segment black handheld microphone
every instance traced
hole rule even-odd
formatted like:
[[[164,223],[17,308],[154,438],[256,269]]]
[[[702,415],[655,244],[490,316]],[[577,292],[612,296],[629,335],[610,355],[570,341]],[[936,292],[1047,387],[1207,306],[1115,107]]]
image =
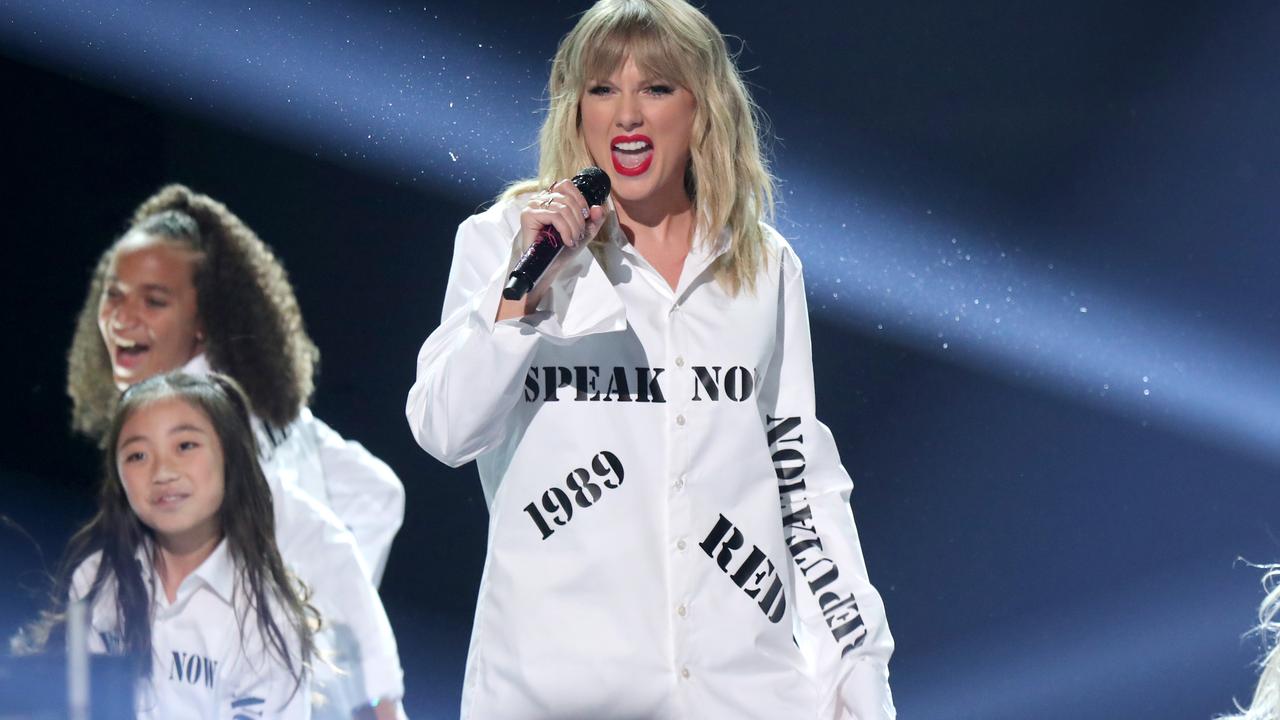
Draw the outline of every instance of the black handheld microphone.
[[[534,241],[521,257],[510,275],[502,294],[506,300],[519,300],[529,292],[564,246],[564,242],[554,226],[549,224],[542,226]],[[610,178],[600,167],[591,166],[583,169],[571,179],[576,188],[580,191],[590,206],[602,205],[610,191]]]

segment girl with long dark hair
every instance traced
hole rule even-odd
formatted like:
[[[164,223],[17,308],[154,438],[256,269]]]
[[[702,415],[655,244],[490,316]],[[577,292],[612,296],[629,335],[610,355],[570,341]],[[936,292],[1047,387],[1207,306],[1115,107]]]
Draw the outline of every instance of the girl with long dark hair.
[[[282,718],[310,718],[311,661],[314,656],[313,631],[319,619],[307,601],[305,587],[288,572],[276,544],[272,494],[261,469],[247,400],[235,381],[220,375],[195,376],[176,373],[156,376],[131,387],[117,404],[103,433],[103,470],[97,514],[72,538],[55,592],[55,608],[31,629],[33,643],[41,645],[62,628],[61,600],[83,601],[90,607],[90,650],[130,657],[138,678],[136,708],[140,718],[224,718],[239,712]]]
[[[281,263],[257,235],[222,203],[180,185],[169,185],[141,204],[125,234],[105,251],[93,274],[69,352],[67,388],[73,403],[73,428],[93,438],[103,438],[123,389],[158,373],[181,369],[191,373],[221,372],[235,378],[249,398],[263,471],[274,496],[276,539],[284,559],[312,590],[314,602],[326,619],[326,630],[317,638],[331,662],[317,665],[316,684],[327,700],[316,709],[326,717],[345,718],[371,710],[380,717],[395,717],[405,689],[395,639],[376,589],[395,534],[403,520],[403,488],[392,470],[357,443],[346,441],[308,411],[318,351],[306,333],[296,298]]]

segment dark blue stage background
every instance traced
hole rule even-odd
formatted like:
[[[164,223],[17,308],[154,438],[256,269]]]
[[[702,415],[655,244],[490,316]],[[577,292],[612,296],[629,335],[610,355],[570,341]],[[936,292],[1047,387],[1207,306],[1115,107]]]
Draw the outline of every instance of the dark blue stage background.
[[[904,719],[1208,719],[1250,692],[1259,642],[1243,636],[1256,619],[1260,572],[1238,560],[1280,562],[1280,248],[1280,53],[1280,6],[1270,2],[744,3],[714,0],[705,9],[724,31],[745,40],[740,59],[773,126],[781,227],[806,262],[823,415],[856,482],[854,505],[871,574],[883,593],[898,646],[891,673]],[[227,202],[284,258],[323,359],[315,412],[389,462],[406,483],[409,508],[382,589],[403,650],[413,718],[456,717],[469,626],[485,543],[486,513],[473,467],[450,471],[416,449],[401,412],[419,344],[437,323],[455,225],[508,181],[529,174],[548,57],[584,3],[408,4],[352,2],[0,2],[0,77],[5,90],[2,297],[4,315],[5,438],[0,445],[0,630],[7,634],[39,607],[31,593],[75,524],[87,518],[97,466],[93,448],[69,435],[63,359],[91,265],[140,199],[175,179]]]

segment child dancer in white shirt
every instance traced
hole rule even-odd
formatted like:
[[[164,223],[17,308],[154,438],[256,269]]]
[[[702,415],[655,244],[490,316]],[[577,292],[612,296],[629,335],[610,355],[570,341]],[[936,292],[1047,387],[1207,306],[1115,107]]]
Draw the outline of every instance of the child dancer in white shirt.
[[[232,379],[219,375],[196,376],[176,373],[156,376],[130,388],[121,399],[104,437],[104,473],[96,516],[71,539],[57,597],[86,601],[91,611],[90,650],[130,657],[138,675],[136,709],[140,718],[224,718],[239,714],[289,719],[310,717],[310,668],[316,612],[307,602],[305,587],[286,570],[275,541],[271,492],[257,459],[256,441],[245,396]],[[38,642],[60,627],[61,615],[54,612],[35,628]]]
[[[305,331],[294,291],[280,262],[256,234],[222,203],[180,185],[168,185],[142,203],[125,234],[107,249],[93,274],[68,355],[68,393],[73,400],[72,427],[99,440],[123,389],[156,374],[177,370],[199,375],[213,370],[235,378],[249,399],[263,470],[273,494],[277,545],[286,563],[313,590],[312,600],[327,622],[316,640],[330,661],[316,666],[315,685],[326,701],[316,705],[317,716],[345,720],[371,711],[380,720],[399,716],[404,689],[395,637],[375,588],[403,516],[403,488],[393,471],[359,445],[341,437],[307,410],[318,352]]]

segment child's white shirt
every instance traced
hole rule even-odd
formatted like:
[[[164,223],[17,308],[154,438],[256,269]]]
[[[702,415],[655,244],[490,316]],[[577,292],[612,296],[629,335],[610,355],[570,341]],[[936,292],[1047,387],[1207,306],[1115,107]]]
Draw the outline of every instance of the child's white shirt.
[[[152,602],[152,677],[138,682],[135,706],[139,720],[180,717],[207,720],[228,720],[239,717],[262,717],[303,720],[311,717],[310,678],[305,674],[300,682],[265,643],[225,539],[206,560],[181,583],[171,604],[166,597],[151,559],[152,547],[150,542],[140,545],[135,558]],[[90,652],[112,654],[122,651],[123,640],[116,600],[116,581],[112,575],[100,590],[91,609]],[[74,571],[69,599],[76,600],[87,595],[102,559],[99,551],[88,558]],[[278,606],[273,603],[272,614],[288,644],[293,663],[298,663],[298,640]]]

